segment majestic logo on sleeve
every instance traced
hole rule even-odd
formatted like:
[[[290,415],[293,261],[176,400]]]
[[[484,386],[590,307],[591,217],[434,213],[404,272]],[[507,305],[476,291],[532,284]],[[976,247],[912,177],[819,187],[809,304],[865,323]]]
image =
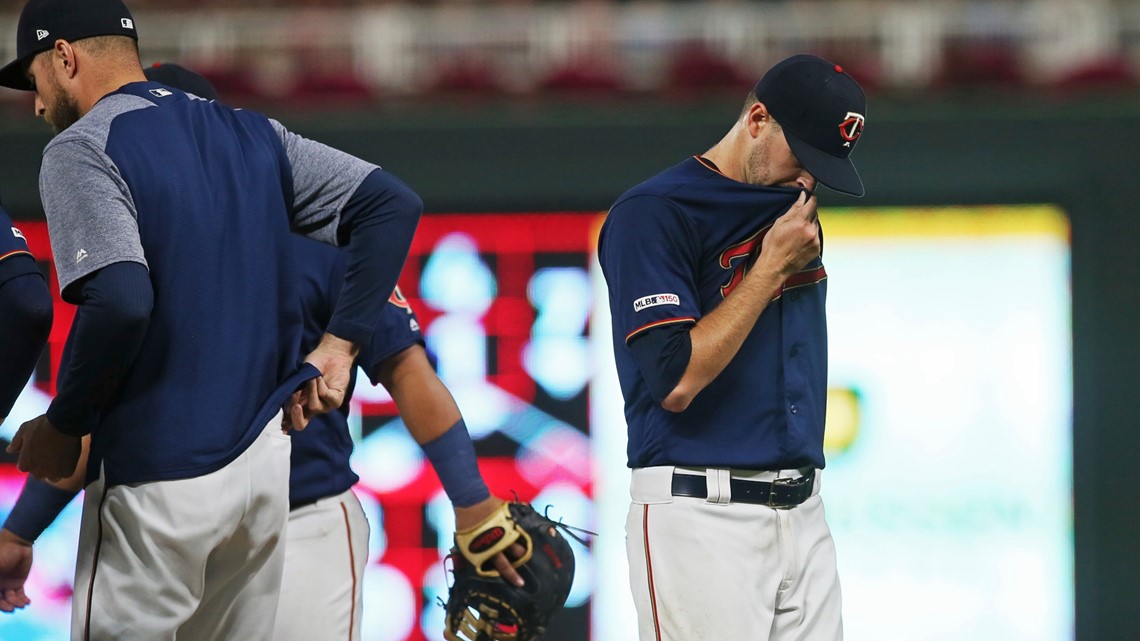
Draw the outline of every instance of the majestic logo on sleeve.
[[[640,312],[648,308],[663,305],[669,305],[680,306],[680,299],[678,295],[670,293],[662,293],[648,296],[635,300],[633,304],[635,313]]]
[[[854,142],[860,137],[864,126],[865,119],[863,115],[853,112],[847,112],[845,120],[839,126],[840,133],[845,141],[843,147],[851,147]]]
[[[84,249],[80,248],[77,252],[75,261],[76,265],[88,257],[88,252]]]
[[[154,89],[150,90],[151,94],[157,97],[168,97],[173,95],[173,93],[166,89],[158,88],[160,89]]]
[[[26,239],[21,230],[15,227],[11,227],[11,229],[13,236],[25,241],[26,243]]]

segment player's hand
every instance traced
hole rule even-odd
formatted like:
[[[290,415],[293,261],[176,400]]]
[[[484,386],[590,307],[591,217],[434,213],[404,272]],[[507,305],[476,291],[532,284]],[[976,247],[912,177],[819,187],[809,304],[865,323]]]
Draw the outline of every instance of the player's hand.
[[[497,497],[492,496],[479,503],[469,507],[454,507],[457,530],[465,530],[475,527],[489,516],[505,502]],[[504,580],[517,586],[523,586],[524,582],[507,557],[520,558],[525,554],[526,550],[522,544],[515,543],[504,553],[500,553],[491,560],[494,566]]]
[[[817,210],[817,199],[805,188],[788,212],[779,217],[762,240],[757,266],[784,277],[794,274],[820,255],[820,234]]]
[[[5,529],[0,529],[0,611],[9,612],[25,607],[31,603],[24,590],[24,585],[32,567],[33,549],[32,544]]]
[[[311,417],[317,414],[330,412],[340,407],[347,393],[351,378],[351,374],[359,348],[353,343],[326,333],[315,350],[306,357],[305,361],[314,365],[323,375],[305,383],[303,387],[291,397],[285,408],[285,416],[291,429],[304,429]]]
[[[76,469],[82,453],[82,438],[65,434],[57,430],[48,419],[46,415],[42,415],[21,425],[7,448],[9,454],[19,454],[17,466],[19,470],[46,481],[58,481],[72,476]]]

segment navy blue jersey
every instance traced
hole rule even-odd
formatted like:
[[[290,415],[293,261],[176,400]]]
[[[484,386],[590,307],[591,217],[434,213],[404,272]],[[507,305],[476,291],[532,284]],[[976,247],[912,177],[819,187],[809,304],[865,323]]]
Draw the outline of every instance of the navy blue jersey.
[[[0,420],[7,416],[35,368],[36,363],[48,338],[52,321],[52,303],[49,291],[21,231],[15,227],[5,211],[0,207]]]
[[[801,190],[754,186],[731,180],[692,157],[624,193],[611,208],[599,239],[599,259],[608,287],[616,361],[628,427],[628,466],[678,465],[754,469],[781,469],[806,466],[824,467],[822,447],[826,393],[826,273],[819,258],[789,280],[770,303],[729,365],[680,414],[664,410],[651,396],[628,344],[641,334],[663,326],[694,323],[717,307],[742,279],[751,253],[777,218],[792,207]]]
[[[301,380],[316,374],[315,368],[301,365],[301,324],[290,226],[335,243],[338,216],[356,188],[377,167],[295,135],[262,115],[187,96],[154,83],[132,83],[101,99],[90,112],[50,142],[44,152],[40,184],[61,288],[65,296],[86,276],[116,262],[133,261],[149,268],[155,305],[143,344],[112,401],[106,405],[93,430],[89,478],[103,469],[108,485],[194,477],[220,469],[246,450]]]
[[[4,209],[0,207],[0,285],[14,277],[28,273],[39,273],[33,261],[18,260],[7,260],[18,256],[32,257],[25,239],[22,233],[13,223]]]
[[[347,422],[351,396],[356,379],[355,367],[343,405],[336,411],[315,416],[303,431],[293,431],[291,460],[290,501],[292,508],[326,497],[341,493],[354,485],[359,479],[349,466],[353,445]],[[301,274],[300,296],[304,325],[301,352],[305,355],[317,346],[332,315],[343,284],[347,258],[346,253],[335,248],[300,237],[295,237],[294,248],[297,266]],[[389,357],[423,341],[417,319],[397,288],[382,311],[370,344],[362,349],[356,363],[364,369],[373,384],[379,384],[377,377],[379,365]]]

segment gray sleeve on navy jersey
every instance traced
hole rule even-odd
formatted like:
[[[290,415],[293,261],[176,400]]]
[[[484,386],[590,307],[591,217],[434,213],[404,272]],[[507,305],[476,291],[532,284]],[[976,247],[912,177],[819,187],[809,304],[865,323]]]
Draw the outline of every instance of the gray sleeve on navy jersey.
[[[110,158],[86,141],[57,139],[45,149],[40,174],[40,189],[61,291],[79,279],[113,263],[131,261],[147,266],[138,231],[135,206],[128,187]]]
[[[344,206],[366,177],[379,167],[346,153],[289,131],[277,121],[270,119],[272,125],[282,140],[292,171],[294,201],[291,216],[293,228],[312,238],[333,245],[337,245],[337,229]]]

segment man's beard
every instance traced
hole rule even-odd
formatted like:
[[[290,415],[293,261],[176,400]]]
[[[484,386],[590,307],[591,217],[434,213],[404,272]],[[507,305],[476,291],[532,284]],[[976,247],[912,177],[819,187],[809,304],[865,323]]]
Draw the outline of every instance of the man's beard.
[[[762,146],[757,146],[750,151],[745,167],[746,175],[743,182],[757,186],[770,186],[766,172],[769,162],[769,154],[767,148]]]
[[[78,102],[75,97],[69,94],[59,85],[55,84],[53,88],[55,96],[51,108],[45,110],[45,120],[50,124],[57,135],[61,133],[81,118]]]

